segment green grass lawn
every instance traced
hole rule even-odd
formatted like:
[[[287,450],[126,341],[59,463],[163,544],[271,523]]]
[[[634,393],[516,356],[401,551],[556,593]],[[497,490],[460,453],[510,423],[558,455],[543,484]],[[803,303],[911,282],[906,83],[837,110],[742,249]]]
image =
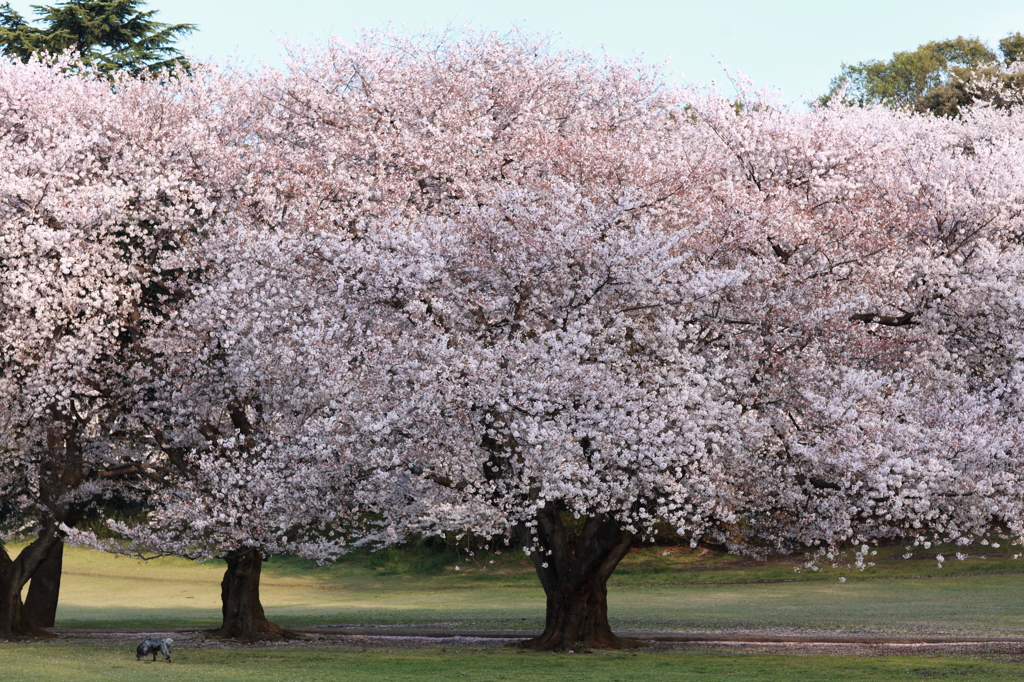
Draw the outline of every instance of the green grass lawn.
[[[609,586],[610,616],[614,629],[685,633],[754,631],[781,634],[815,633],[901,635],[1024,636],[1024,573],[1024,561],[996,556],[947,564],[939,570],[932,558],[894,560],[887,557],[897,550],[882,550],[877,566],[861,573],[841,567],[794,574],[792,562],[761,563],[676,548],[635,551],[626,559]],[[265,564],[261,592],[268,616],[284,626],[334,625],[537,631],[543,624],[544,596],[527,561],[518,553],[469,558],[417,550],[351,558],[333,566],[317,567],[299,560],[274,558]],[[224,564],[218,560],[205,563],[169,558],[146,562],[68,547],[57,626],[162,628],[211,626],[219,620],[219,586]]]
[[[649,650],[557,655],[519,652],[502,647],[394,649],[354,649],[315,643],[228,649],[196,643],[184,635],[176,643],[174,664],[134,661],[133,642],[73,639],[0,645],[0,681],[36,682],[120,680],[258,681],[381,680],[428,682],[432,680],[629,681],[646,682],[759,681],[770,682],[952,679],[1018,680],[1024,677],[1024,664],[1007,656],[855,656],[742,653],[703,649]],[[731,556],[678,548],[650,548],[632,552],[610,583],[610,618],[618,631],[903,636],[927,635],[977,637],[1024,636],[1024,563],[989,551],[986,557],[936,567],[934,552],[906,561],[892,558],[904,549],[878,550],[877,565],[860,574],[842,565],[817,572],[794,572],[792,561],[754,562]],[[265,564],[261,594],[269,617],[285,626],[334,625],[535,632],[543,625],[544,598],[528,561],[518,552],[471,557],[421,548],[350,557],[333,566],[317,567],[298,559],[274,558]],[[170,557],[146,562],[75,548],[67,548],[58,627],[169,629],[204,627],[218,623],[222,561],[198,563]]]
[[[234,682],[239,680],[277,682],[350,681],[397,681],[420,682],[463,680],[478,682],[496,681],[707,682],[805,682],[915,681],[924,679],[991,680],[1020,680],[1022,663],[1004,660],[988,660],[962,656],[938,657],[896,656],[875,658],[838,656],[732,655],[690,651],[666,652],[600,652],[587,655],[523,653],[493,646],[473,649],[368,650],[300,648],[194,649],[176,650],[174,663],[136,662],[129,647],[105,644],[76,645],[47,643],[0,647],[0,679],[27,682],[135,680]]]

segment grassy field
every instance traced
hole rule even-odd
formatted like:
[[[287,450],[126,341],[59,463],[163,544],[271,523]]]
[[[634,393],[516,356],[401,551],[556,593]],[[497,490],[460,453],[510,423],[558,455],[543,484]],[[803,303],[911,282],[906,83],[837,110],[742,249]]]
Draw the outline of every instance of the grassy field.
[[[71,638],[0,646],[0,681],[38,682],[120,680],[258,681],[381,680],[428,682],[435,680],[564,680],[588,682],[841,681],[845,682],[937,679],[1020,680],[1024,673],[1017,646],[998,654],[952,655],[896,656],[794,655],[763,653],[774,649],[719,650],[700,648],[555,655],[519,652],[499,646],[398,648],[355,649],[323,642],[236,648],[197,642],[194,636],[179,635],[173,664],[134,661],[135,635],[80,635]],[[629,554],[610,584],[610,617],[617,631],[778,635],[1024,637],[1024,562],[979,547],[971,550],[975,558],[937,568],[933,551],[908,560],[896,559],[904,548],[879,550],[876,566],[861,573],[841,564],[818,572],[794,572],[794,562],[759,563],[719,554],[671,547],[642,549]],[[290,627],[337,625],[402,629],[538,631],[543,623],[544,598],[528,561],[517,552],[473,557],[421,549],[353,556],[333,566],[317,567],[298,559],[274,558],[263,567],[262,599],[270,618]],[[222,561],[201,563],[169,558],[144,562],[71,547],[66,552],[58,628],[203,628],[218,623]]]
[[[516,680],[602,682],[742,682],[915,681],[925,679],[955,679],[977,681],[1020,680],[1021,662],[950,657],[893,656],[876,658],[836,656],[731,655],[688,651],[672,652],[602,652],[589,655],[561,655],[522,653],[500,648],[395,651],[319,649],[200,649],[177,652],[174,663],[136,662],[124,645],[71,645],[46,643],[0,648],[0,680],[26,682],[134,680],[229,682],[240,680],[283,682],[345,681],[395,681],[422,682],[458,680],[481,682]]]
[[[897,550],[880,552],[876,567],[861,573],[842,567],[815,572],[794,573],[792,563],[758,563],[677,548],[637,550],[626,559],[610,585],[610,618],[615,629],[675,633],[744,631],[801,634],[1009,637],[1024,636],[1024,573],[1024,561],[993,555],[938,567],[932,557],[908,560],[887,558]],[[265,565],[261,594],[269,617],[290,627],[325,625],[413,627],[443,629],[536,631],[543,624],[544,598],[529,563],[518,553],[470,559],[422,551],[353,558],[333,566],[316,567],[299,560],[274,558]],[[57,626],[162,628],[211,626],[219,619],[219,587],[223,562],[200,563],[168,558],[144,562],[81,549],[68,548]]]

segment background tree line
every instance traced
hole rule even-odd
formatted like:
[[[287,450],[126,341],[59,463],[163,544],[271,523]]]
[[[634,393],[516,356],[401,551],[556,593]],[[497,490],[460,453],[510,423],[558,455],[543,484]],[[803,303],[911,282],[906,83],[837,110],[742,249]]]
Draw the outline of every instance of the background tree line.
[[[1024,71],[1019,68],[1024,57],[1024,35],[1018,32],[999,40],[998,53],[978,38],[966,37],[928,42],[911,51],[897,52],[887,61],[875,60],[843,65],[840,74],[833,79],[828,92],[818,100],[825,105],[841,93],[845,103],[859,106],[880,105],[892,108],[905,108],[918,112],[946,116],[956,116],[962,108],[982,100],[1000,109],[1018,103],[1024,88]]]

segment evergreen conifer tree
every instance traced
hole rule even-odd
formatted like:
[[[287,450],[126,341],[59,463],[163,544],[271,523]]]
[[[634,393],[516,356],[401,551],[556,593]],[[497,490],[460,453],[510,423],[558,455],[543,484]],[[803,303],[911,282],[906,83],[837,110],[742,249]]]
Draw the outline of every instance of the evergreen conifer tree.
[[[80,54],[82,62],[106,73],[127,70],[135,74],[145,68],[156,70],[178,66],[188,67],[187,61],[173,44],[179,38],[195,30],[195,24],[167,24],[155,20],[156,10],[143,11],[143,0],[68,0],[56,5],[33,5],[38,18],[35,22],[28,21],[6,3],[0,4],[0,54],[26,61],[34,54],[56,54],[72,49]]]

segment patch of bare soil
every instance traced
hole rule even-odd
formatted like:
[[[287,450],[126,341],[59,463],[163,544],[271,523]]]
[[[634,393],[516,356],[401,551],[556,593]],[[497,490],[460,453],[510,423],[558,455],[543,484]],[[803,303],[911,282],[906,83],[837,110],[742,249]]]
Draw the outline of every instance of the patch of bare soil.
[[[527,636],[513,633],[450,634],[409,632],[400,634],[378,633],[370,631],[349,631],[333,632],[316,629],[299,629],[294,631],[302,635],[298,639],[280,642],[250,643],[213,639],[198,630],[172,630],[51,628],[58,638],[44,641],[56,643],[137,643],[149,637],[172,637],[177,648],[230,648],[332,646],[342,648],[424,648],[499,645],[523,639]]]

